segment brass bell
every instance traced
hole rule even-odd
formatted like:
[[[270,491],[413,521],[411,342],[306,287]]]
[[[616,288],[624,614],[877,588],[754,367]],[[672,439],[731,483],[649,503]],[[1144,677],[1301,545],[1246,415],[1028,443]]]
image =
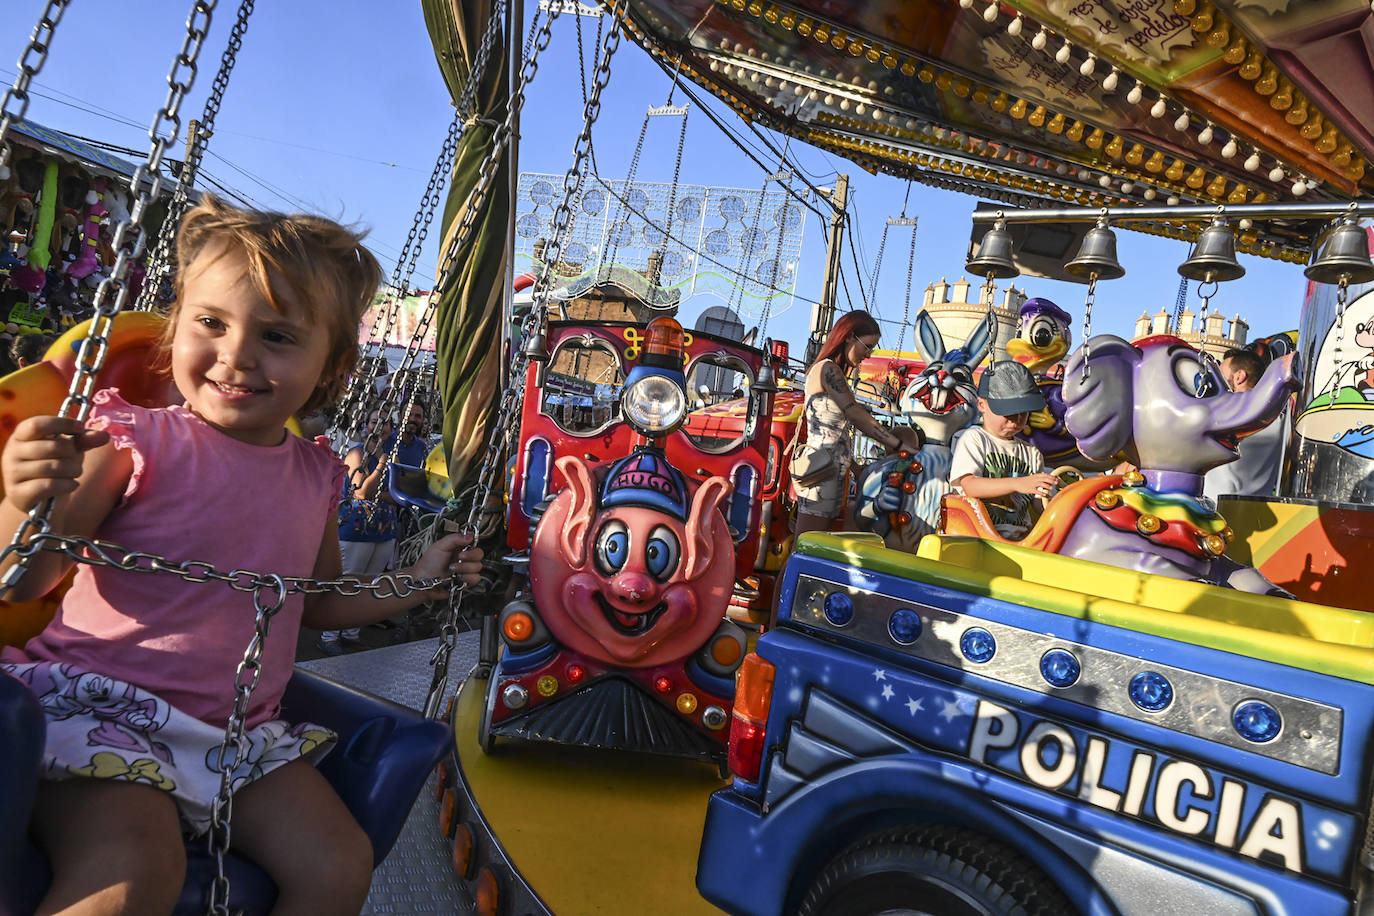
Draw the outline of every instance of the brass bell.
[[[1189,258],[1178,267],[1178,273],[1185,278],[1206,283],[1230,281],[1244,276],[1246,269],[1236,260],[1234,235],[1224,220],[1218,217],[1200,234]]]
[[[982,237],[976,255],[967,261],[966,267],[971,274],[992,279],[1008,279],[1019,275],[1020,271],[1012,259],[1013,239],[1003,220],[999,219],[989,231]]]
[[[1348,283],[1363,283],[1374,280],[1374,265],[1371,261],[1366,231],[1352,218],[1346,217],[1324,234],[1311,264],[1304,271],[1307,278],[1320,283],[1337,284],[1344,280]]]
[[[1076,256],[1065,265],[1064,269],[1069,275],[1086,280],[1095,276],[1100,280],[1112,280],[1124,276],[1125,270],[1118,261],[1116,251],[1116,237],[1104,219],[1099,219],[1095,227],[1085,234]]]

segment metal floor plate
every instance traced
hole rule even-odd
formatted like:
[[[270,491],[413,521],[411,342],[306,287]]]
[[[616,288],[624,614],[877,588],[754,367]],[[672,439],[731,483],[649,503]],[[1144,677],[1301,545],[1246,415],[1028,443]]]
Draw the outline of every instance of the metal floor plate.
[[[465,914],[473,912],[473,905],[451,868],[451,845],[439,829],[436,776],[431,774],[390,854],[374,871],[371,888],[363,914]],[[429,639],[300,663],[299,667],[418,710],[422,707],[431,679],[430,659],[439,640]],[[460,634],[450,662],[451,685],[471,669],[478,659],[478,633]]]

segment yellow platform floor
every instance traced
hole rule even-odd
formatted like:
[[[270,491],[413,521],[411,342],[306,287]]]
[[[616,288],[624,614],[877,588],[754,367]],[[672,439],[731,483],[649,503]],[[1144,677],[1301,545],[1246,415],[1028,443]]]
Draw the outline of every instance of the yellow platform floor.
[[[527,883],[557,916],[604,914],[713,914],[722,912],[702,899],[695,889],[695,873],[708,796],[724,784],[711,765],[692,761],[513,740],[499,741],[492,756],[483,753],[477,743],[477,730],[487,681],[471,678],[460,689],[452,718],[461,768],[482,813]]]

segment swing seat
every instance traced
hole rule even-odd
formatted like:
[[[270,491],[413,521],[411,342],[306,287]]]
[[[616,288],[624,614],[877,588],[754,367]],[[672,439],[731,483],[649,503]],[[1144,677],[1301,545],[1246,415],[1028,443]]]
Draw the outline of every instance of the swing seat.
[[[387,856],[430,772],[452,747],[452,732],[446,724],[424,718],[421,713],[297,668],[283,699],[283,715],[292,721],[309,720],[339,732],[339,742],[319,767],[372,841],[375,865]],[[0,776],[6,788],[0,808],[0,913],[31,914],[51,880],[46,858],[28,840],[27,827],[39,778],[45,723],[36,697],[17,679],[0,671]],[[231,851],[224,860],[230,883],[230,908],[252,914],[269,912],[277,892],[264,870]],[[175,913],[203,914],[215,867],[203,837],[188,843],[187,877]]]
[[[439,514],[446,508],[446,500],[435,496],[430,487],[430,476],[424,467],[402,464],[398,462],[387,465],[387,478],[388,490],[393,500],[400,506],[414,508],[423,513]]]

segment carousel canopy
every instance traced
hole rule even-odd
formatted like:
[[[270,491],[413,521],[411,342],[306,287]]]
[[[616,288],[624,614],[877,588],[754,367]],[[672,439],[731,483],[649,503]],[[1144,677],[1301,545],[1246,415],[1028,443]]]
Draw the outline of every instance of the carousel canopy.
[[[630,0],[616,7],[630,35],[666,66],[708,89],[742,116],[851,159],[863,168],[964,192],[1017,207],[1273,203],[1294,200],[1313,203],[1369,197],[1374,177],[1367,164],[1374,152],[1374,18],[1368,0],[993,0]],[[1271,220],[1241,233],[1239,249],[1292,261],[1305,260],[1323,221]],[[1132,227],[1191,238],[1199,227],[1161,221]]]

